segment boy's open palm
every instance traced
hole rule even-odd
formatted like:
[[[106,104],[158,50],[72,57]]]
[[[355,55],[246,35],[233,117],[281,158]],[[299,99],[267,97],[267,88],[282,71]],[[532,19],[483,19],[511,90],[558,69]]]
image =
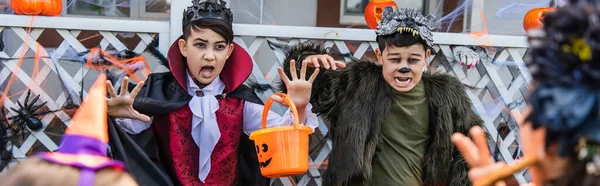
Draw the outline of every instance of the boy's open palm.
[[[308,80],[306,80],[307,62],[304,62],[300,71],[300,76],[299,79],[296,70],[296,64],[295,60],[291,60],[290,65],[291,65],[290,69],[291,79],[284,73],[281,67],[278,68],[279,75],[285,84],[287,88],[287,95],[291,97],[296,107],[303,108],[307,106],[310,100],[311,92],[312,88],[312,84],[316,78],[319,72],[318,68],[314,70],[314,72]],[[270,98],[282,105],[288,106],[282,98],[275,95]]]
[[[143,81],[139,82],[129,95],[127,95],[128,86],[129,82],[128,81],[128,77],[124,77],[119,94],[117,96],[115,89],[110,81],[107,81],[106,86],[107,84],[107,91],[111,97],[107,99],[107,108],[109,116],[121,118],[125,118],[136,119],[146,122],[150,122],[150,117],[142,114],[133,109],[133,105],[134,99],[137,95],[145,83]]]

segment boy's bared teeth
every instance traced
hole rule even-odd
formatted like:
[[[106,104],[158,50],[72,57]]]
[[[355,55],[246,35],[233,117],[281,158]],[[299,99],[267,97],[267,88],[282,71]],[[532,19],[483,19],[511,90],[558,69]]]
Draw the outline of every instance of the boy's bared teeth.
[[[402,82],[411,80],[413,78],[400,77],[396,77],[395,80],[400,81]]]
[[[411,83],[412,79],[413,78],[405,78],[401,77],[398,77],[394,78],[394,81],[398,84],[404,84]]]

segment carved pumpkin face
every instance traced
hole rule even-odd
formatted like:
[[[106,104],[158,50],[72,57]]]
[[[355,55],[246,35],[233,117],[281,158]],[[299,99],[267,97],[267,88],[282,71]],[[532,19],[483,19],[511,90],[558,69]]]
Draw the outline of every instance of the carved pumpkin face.
[[[53,16],[59,16],[62,11],[62,0],[11,0],[11,6],[13,10],[16,14],[27,15],[32,15]]]
[[[370,1],[366,7],[364,13],[364,17],[367,24],[371,29],[376,29],[378,23],[381,19],[384,8],[388,6],[393,6],[394,8],[398,8],[397,7],[396,3],[392,0],[370,0]]]
[[[534,28],[540,28],[544,25],[542,21],[544,17],[547,13],[555,11],[555,8],[552,8],[548,7],[546,8],[536,8],[529,11],[525,16],[523,20],[523,25],[525,30],[527,31]]]
[[[266,167],[271,163],[273,155],[274,149],[270,149],[268,145],[264,143],[260,145],[256,145],[256,150],[258,157],[258,158],[260,165],[261,168],[265,168]]]

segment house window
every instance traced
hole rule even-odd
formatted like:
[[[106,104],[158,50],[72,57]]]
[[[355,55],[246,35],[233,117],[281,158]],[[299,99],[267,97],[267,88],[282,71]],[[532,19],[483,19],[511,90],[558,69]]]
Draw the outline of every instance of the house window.
[[[65,16],[74,16],[78,17],[97,16],[123,18],[157,20],[168,20],[171,0],[63,0],[65,7],[68,7]]]
[[[148,18],[168,18],[170,14],[170,8],[171,0],[137,0],[141,2],[142,2],[141,7],[144,7],[143,8],[140,12],[141,17]]]
[[[347,25],[366,25],[364,18],[364,11],[366,7],[370,0],[341,0],[340,7],[340,24]],[[426,6],[426,0],[394,0],[398,7],[410,8],[414,8],[420,10],[425,14],[427,13]]]
[[[9,3],[10,5],[10,0],[0,0],[0,14],[4,14],[8,13],[10,8]]]

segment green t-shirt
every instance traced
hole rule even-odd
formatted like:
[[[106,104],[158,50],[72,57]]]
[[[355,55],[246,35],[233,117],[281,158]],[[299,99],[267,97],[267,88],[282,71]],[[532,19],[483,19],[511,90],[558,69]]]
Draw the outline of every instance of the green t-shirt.
[[[422,185],[422,163],[429,135],[429,118],[427,98],[426,99],[423,82],[421,81],[410,92],[401,93],[397,92],[389,114],[384,118],[380,134],[382,138],[379,145],[380,151],[377,151],[372,163],[373,172],[371,181],[371,185],[376,186],[394,185],[395,186],[413,186]]]

